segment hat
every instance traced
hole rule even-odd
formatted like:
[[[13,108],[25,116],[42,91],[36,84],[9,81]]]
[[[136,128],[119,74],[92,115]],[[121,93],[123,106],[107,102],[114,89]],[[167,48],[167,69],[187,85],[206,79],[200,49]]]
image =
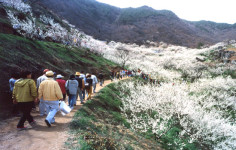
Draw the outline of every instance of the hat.
[[[80,72],[76,72],[75,76],[76,74],[76,76],[80,76]]]
[[[56,77],[57,79],[61,78],[60,79],[64,77],[65,76],[63,76],[60,74],[59,73]]]
[[[48,70],[49,72],[49,69],[45,69],[43,72],[45,74]]]
[[[47,71],[46,74],[47,77],[52,77],[54,75],[53,71]]]

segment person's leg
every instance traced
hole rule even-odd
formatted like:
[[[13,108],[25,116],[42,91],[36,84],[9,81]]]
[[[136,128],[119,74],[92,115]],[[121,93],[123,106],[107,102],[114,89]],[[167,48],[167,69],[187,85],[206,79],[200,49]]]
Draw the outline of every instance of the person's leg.
[[[55,121],[54,117],[59,109],[59,101],[58,100],[56,101],[46,101],[46,102],[51,109],[50,110],[49,114],[47,116],[45,121],[49,121],[48,122],[50,125],[52,122],[56,122]]]
[[[76,101],[78,101],[79,91],[80,87],[79,89],[78,87],[76,97]]]
[[[83,100],[85,100],[85,89],[82,90]]]
[[[72,108],[75,104],[76,106],[76,95],[72,95],[71,98],[72,96],[72,103],[73,105]]]
[[[91,85],[90,88],[88,91],[88,99],[91,99],[92,92],[93,88]]]
[[[44,100],[42,99],[40,99],[39,108],[40,116],[43,116],[45,114],[45,110],[48,110],[44,108],[46,108],[45,105]]]
[[[97,83],[93,84],[93,93],[96,93],[95,89],[96,91],[96,84]]]
[[[34,104],[34,102],[27,102],[25,105],[25,112],[26,120],[30,123],[32,123],[34,121],[33,118],[30,113],[31,113],[32,108]]]
[[[18,128],[24,127],[24,123],[26,120],[24,112],[24,104],[20,103],[16,104],[18,105],[19,110],[22,114],[21,113],[21,117],[17,125],[17,129]]]
[[[70,107],[73,107],[72,100],[72,95],[69,95],[68,98],[68,103]]]
[[[81,103],[83,103],[82,91],[79,87],[78,92],[78,94],[80,98]]]
[[[63,94],[63,100],[64,102],[66,98],[66,94]]]

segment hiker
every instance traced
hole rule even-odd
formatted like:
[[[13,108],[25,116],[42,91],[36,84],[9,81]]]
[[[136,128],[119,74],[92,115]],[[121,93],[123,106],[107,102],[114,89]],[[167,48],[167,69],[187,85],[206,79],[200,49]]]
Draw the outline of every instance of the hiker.
[[[84,79],[80,77],[80,72],[76,72],[75,76],[76,75],[75,79],[78,81],[78,89],[76,99],[77,100],[79,95],[81,103],[82,104],[84,104],[83,100],[84,102],[84,99],[82,95],[82,91],[86,90],[85,89],[85,86]]]
[[[22,112],[22,115],[17,125],[17,129],[26,129],[26,127],[24,125],[25,121],[27,120],[32,127],[36,125],[36,123],[30,113],[32,113],[31,112],[34,102],[37,102],[37,89],[34,80],[30,79],[32,75],[30,71],[22,71],[20,76],[21,78],[15,82],[15,86],[14,86],[12,98],[13,98],[13,103],[18,105],[19,110]]]
[[[86,83],[86,77],[83,70],[82,72],[81,70],[80,76],[78,76],[84,80],[84,83]],[[83,88],[82,93],[83,100],[85,100],[85,88],[84,90]]]
[[[70,75],[69,81],[68,79],[66,82],[66,89],[67,89],[69,93],[67,93],[69,97],[68,100],[70,108],[73,109],[73,106],[76,105],[77,92],[78,88],[79,85],[77,80],[75,79],[75,75]]]
[[[56,77],[56,81],[57,81],[59,85],[63,95],[63,101],[65,101],[66,97],[66,88],[65,87],[66,81],[62,79],[65,77],[60,74],[59,73]]]
[[[19,76],[18,73],[12,73],[11,78],[9,81],[10,93],[11,97],[12,96],[13,90],[15,83],[17,80]],[[13,105],[12,114],[17,116],[20,115],[17,104],[12,103],[14,104]]]
[[[104,77],[102,72],[100,72],[98,76],[100,84],[100,86],[103,86],[104,81]]]
[[[120,80],[120,77],[119,70],[116,74],[117,81],[118,80]]]
[[[44,105],[44,100],[42,99],[40,99],[39,108],[40,116],[43,116],[48,114],[49,110],[46,110],[45,103]],[[37,88],[38,90],[41,83],[42,82],[47,79],[47,76],[45,75],[48,70],[49,72],[49,69],[44,69],[43,73],[44,74],[37,79],[37,83],[36,86],[37,84]]]
[[[51,128],[51,124],[56,122],[54,117],[59,109],[59,100],[63,99],[63,97],[59,84],[53,79],[54,73],[51,71],[47,71],[46,73],[47,79],[45,80],[40,84],[38,92],[39,94],[38,98],[40,99],[43,98],[44,102],[45,105],[47,110],[49,110],[49,112],[46,117],[45,122],[49,128],[50,126]]]
[[[110,77],[112,82],[114,79],[115,74],[114,70],[110,72]]]
[[[93,81],[92,85],[93,87],[93,93],[96,93],[96,90],[95,92],[96,88],[96,85],[98,82],[97,78],[94,72],[91,76],[91,78]]]
[[[92,88],[93,80],[91,77],[91,74],[87,74],[86,77],[86,79],[85,88],[88,94],[88,99],[87,97],[88,100],[91,99],[92,92]]]
[[[122,80],[123,76],[123,72],[124,71],[120,70],[120,77]]]

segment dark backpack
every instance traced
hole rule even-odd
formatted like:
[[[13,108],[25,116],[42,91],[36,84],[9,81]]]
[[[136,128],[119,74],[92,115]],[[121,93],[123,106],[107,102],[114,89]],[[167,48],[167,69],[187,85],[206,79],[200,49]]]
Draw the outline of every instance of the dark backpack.
[[[77,77],[76,80],[77,80],[79,84],[78,85],[79,88],[82,88],[82,80],[84,79]]]
[[[103,74],[101,72],[98,76],[99,79],[103,79]]]
[[[88,78],[87,77],[86,82],[89,83],[89,86],[92,86],[93,80],[94,79]]]

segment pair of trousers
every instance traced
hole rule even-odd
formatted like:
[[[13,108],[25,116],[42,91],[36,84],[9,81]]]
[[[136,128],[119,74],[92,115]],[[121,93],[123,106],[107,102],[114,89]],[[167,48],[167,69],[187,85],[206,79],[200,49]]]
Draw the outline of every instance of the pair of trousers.
[[[59,110],[59,100],[54,101],[50,101],[44,100],[44,102],[47,110],[48,108],[49,112],[46,118],[46,119],[50,124],[54,122],[55,122],[55,121],[54,117]]]
[[[77,101],[79,95],[81,103],[83,102],[83,97],[81,88],[78,88],[77,93],[76,99]]]
[[[32,123],[34,121],[33,118],[30,113],[31,113],[32,108],[34,103],[33,101],[29,102],[20,102],[17,104],[20,111],[21,113],[22,111],[22,115],[18,123],[17,127],[24,127],[24,124],[26,120],[30,123]]]
[[[104,79],[100,79],[100,85],[101,87],[104,83]]]
[[[95,92],[96,88],[96,83],[93,83],[93,93],[97,93]]]
[[[91,86],[87,89],[86,90],[88,94],[88,98],[86,99],[91,99],[93,87]]]
[[[46,108],[45,101],[42,99],[40,99],[39,108],[40,115],[43,116],[45,113],[47,115],[49,113],[49,109]]]
[[[69,101],[69,105],[72,109],[75,103],[76,105],[76,100],[77,96],[75,95],[69,95],[69,99],[68,103]]]
[[[85,99],[85,89],[83,89],[82,92],[83,99]]]

